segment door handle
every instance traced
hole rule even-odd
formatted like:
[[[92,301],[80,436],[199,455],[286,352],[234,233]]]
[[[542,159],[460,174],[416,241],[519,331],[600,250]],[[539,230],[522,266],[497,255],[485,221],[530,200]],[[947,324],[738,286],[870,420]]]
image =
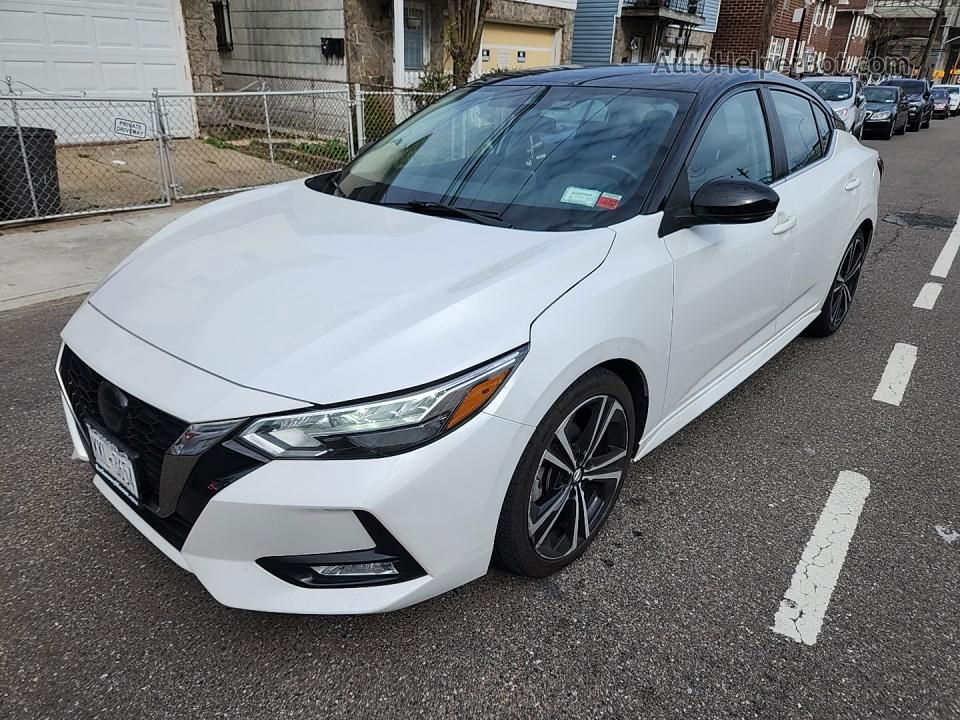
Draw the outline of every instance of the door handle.
[[[858,176],[849,180],[844,186],[844,190],[848,191],[852,191],[858,188],[861,184],[861,180]]]
[[[776,224],[772,230],[772,234],[782,234],[787,232],[795,226],[796,222],[796,216],[785,217],[781,214],[778,218],[778,224]]]

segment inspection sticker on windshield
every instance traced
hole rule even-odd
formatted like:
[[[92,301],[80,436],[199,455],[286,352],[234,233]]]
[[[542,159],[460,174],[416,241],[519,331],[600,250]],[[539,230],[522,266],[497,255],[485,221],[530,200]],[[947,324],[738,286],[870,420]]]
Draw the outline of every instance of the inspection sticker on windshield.
[[[618,208],[622,196],[620,195],[609,193],[602,193],[595,203],[596,207],[612,210]]]
[[[561,202],[572,204],[577,204],[589,207],[594,207],[601,195],[600,191],[576,187],[574,186],[568,186],[563,194],[561,198]]]

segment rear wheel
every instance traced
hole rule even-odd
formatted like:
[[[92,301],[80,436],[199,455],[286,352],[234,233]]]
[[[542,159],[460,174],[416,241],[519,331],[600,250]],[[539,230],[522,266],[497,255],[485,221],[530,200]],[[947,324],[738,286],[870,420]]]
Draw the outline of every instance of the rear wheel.
[[[819,315],[804,332],[809,337],[825,337],[833,334],[840,328],[849,312],[859,281],[866,252],[866,240],[862,230],[858,230],[852,238],[845,251],[827,297]]]
[[[634,407],[630,391],[618,376],[606,370],[595,369],[581,377],[552,407],[536,429],[518,464],[503,503],[495,541],[494,560],[502,567],[518,574],[536,577],[548,576],[571,563],[583,553],[599,532],[618,498],[633,450],[635,426]]]

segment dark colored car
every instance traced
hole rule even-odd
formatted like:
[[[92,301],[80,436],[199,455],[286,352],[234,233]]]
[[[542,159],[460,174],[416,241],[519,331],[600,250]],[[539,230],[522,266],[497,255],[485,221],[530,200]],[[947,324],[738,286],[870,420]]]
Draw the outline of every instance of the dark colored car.
[[[950,114],[950,97],[948,91],[941,89],[933,89],[931,92],[933,102],[934,104],[933,117],[946,119]]]
[[[934,107],[932,95],[928,81],[918,79],[899,78],[884,80],[880,85],[887,86],[900,87],[907,96],[909,104],[909,130],[918,131],[921,127],[928,128],[933,117]]]
[[[901,87],[893,86],[867,86],[864,90],[867,114],[864,126],[865,132],[889,139],[896,133],[901,135],[905,133],[909,120],[909,103]]]

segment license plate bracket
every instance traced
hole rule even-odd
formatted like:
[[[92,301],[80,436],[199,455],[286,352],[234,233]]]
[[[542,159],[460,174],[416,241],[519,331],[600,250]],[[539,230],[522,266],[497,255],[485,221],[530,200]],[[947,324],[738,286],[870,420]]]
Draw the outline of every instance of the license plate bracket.
[[[128,500],[136,505],[140,504],[140,491],[136,468],[136,454],[130,451],[106,432],[91,422],[85,421],[92,452],[92,462],[97,473]]]

